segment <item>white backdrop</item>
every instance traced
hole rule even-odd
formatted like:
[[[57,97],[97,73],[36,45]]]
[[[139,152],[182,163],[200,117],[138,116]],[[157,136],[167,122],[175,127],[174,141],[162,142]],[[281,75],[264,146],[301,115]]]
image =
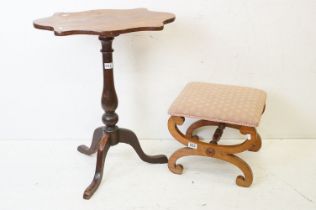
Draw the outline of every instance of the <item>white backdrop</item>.
[[[268,103],[266,112],[261,123],[260,132],[264,138],[316,138],[316,95],[316,0],[310,0],[196,0],[192,1],[184,0],[141,0],[137,1],[119,0],[98,1],[94,0],[43,1],[35,0],[24,1],[10,0],[1,6],[0,21],[0,139],[86,139],[90,139],[93,129],[101,124],[102,110],[100,106],[100,99],[102,87],[102,67],[99,41],[96,36],[83,36],[55,37],[52,32],[35,30],[31,24],[34,19],[51,15],[55,12],[67,12],[101,8],[129,8],[144,7],[154,10],[173,12],[177,17],[175,22],[166,26],[163,32],[139,32],[117,37],[114,42],[115,79],[119,102],[120,127],[130,127],[143,139],[171,138],[167,130],[167,110],[172,101],[182,88],[188,81],[203,81],[251,86],[264,89],[268,92]],[[237,137],[232,133],[228,133],[225,137]]]

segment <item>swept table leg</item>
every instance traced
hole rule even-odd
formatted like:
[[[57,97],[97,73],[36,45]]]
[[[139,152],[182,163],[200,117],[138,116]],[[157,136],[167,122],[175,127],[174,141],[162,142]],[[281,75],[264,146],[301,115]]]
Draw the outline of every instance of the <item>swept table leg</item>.
[[[104,127],[98,127],[100,128],[96,128],[94,131],[92,140],[90,148],[84,145],[82,145],[78,146],[77,150],[81,153],[88,155],[90,155],[94,153],[98,150],[98,145],[101,140],[102,137],[104,132],[103,131]]]
[[[119,132],[119,142],[125,143],[131,145],[134,149],[140,158],[144,161],[150,163],[166,163],[168,162],[168,158],[164,155],[158,155],[150,156],[144,153],[144,152],[141,147],[138,139],[134,132],[131,131],[131,130],[120,128],[118,132]]]
[[[99,149],[98,147],[97,160],[95,174],[92,182],[91,183],[86,189],[83,196],[84,199],[90,199],[99,186],[101,182],[103,175],[104,164],[106,155],[110,147],[109,135],[107,134],[105,134],[102,138],[100,142]]]

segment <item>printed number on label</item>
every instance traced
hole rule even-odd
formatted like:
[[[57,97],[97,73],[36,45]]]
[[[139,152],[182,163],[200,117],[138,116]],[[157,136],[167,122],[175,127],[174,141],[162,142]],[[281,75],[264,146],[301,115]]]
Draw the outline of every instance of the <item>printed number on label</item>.
[[[113,63],[104,63],[104,69],[113,69]]]
[[[190,142],[188,143],[188,147],[193,149],[197,149],[197,145],[198,146],[196,143]]]

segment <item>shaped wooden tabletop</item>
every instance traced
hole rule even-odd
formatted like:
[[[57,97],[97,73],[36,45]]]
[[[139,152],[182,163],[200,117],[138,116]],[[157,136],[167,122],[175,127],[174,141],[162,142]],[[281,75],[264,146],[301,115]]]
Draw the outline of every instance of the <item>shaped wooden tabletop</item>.
[[[61,36],[77,34],[86,34],[106,36],[116,36],[120,34],[139,31],[147,31],[162,30],[165,24],[175,21],[175,15],[170,13],[158,12],[150,11],[143,8],[138,9],[129,9],[123,10],[109,9],[93,10],[80,12],[66,13],[57,13],[50,17],[39,19],[34,21],[34,27],[40,29],[49,30],[54,31],[55,35]]]

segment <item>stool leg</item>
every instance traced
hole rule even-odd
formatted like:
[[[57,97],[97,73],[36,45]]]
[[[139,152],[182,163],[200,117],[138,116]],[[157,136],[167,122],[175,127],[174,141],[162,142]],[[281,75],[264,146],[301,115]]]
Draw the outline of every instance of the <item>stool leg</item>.
[[[253,146],[248,150],[251,151],[255,152],[259,151],[262,145],[261,136],[260,137],[259,133],[256,132],[254,143]]]
[[[216,144],[222,133],[224,126],[220,126],[222,124],[215,122],[201,120],[194,123],[189,127],[185,135],[178,129],[178,125],[183,125],[185,118],[183,117],[171,116],[168,121],[168,128],[172,136],[178,141],[184,145],[188,145],[194,147],[194,150],[188,147],[182,148],[173,153],[169,159],[168,166],[169,170],[174,173],[179,174],[183,173],[183,166],[175,163],[180,157],[196,155],[201,156],[212,157],[218,159],[223,160],[232,164],[239,168],[244,174],[237,176],[236,181],[236,185],[244,187],[248,187],[252,184],[253,180],[253,174],[251,169],[247,163],[243,160],[234,154],[240,153],[248,150],[252,151],[256,151],[260,149],[261,145],[261,139],[255,128],[251,127],[242,126],[229,124],[225,124],[225,127],[228,127],[239,130],[243,135],[249,134],[252,138],[246,140],[242,143],[234,145],[218,145]],[[208,144],[204,142],[199,139],[192,138],[192,134],[194,130],[198,128],[207,125],[217,125],[219,127],[215,133],[213,144]]]
[[[201,155],[198,151],[187,147],[186,147],[178,149],[176,152],[175,152],[169,157],[168,166],[169,170],[174,173],[177,174],[182,174],[183,172],[183,166],[180,164],[176,164],[176,161],[180,158],[185,156],[200,155]]]
[[[219,156],[215,155],[214,157],[219,159],[224,160],[231,163],[237,167],[243,172],[244,176],[241,175],[237,176],[236,180],[236,184],[239,186],[244,187],[248,187],[252,184],[253,180],[253,174],[251,169],[247,163],[243,160],[237,156],[230,154],[224,154]]]
[[[202,127],[207,126],[219,126],[223,124],[223,123],[212,122],[210,121],[203,120],[199,120],[195,122],[188,127],[186,131],[186,135],[185,135],[187,139],[195,140],[199,140],[199,136],[197,135],[193,135],[193,132]]]
[[[244,187],[248,187],[252,184],[253,180],[253,174],[251,169],[247,163],[239,157],[232,154],[227,154],[219,152],[214,151],[216,150],[210,149],[205,149],[205,153],[198,150],[193,149],[186,147],[179,149],[170,156],[168,164],[168,167],[170,171],[176,174],[182,174],[183,172],[183,166],[180,164],[176,164],[176,161],[181,158],[187,156],[204,156],[216,158],[230,163],[234,165],[240,169],[243,172],[244,176],[240,175],[236,178],[236,185]],[[212,151],[211,153],[206,151]]]

